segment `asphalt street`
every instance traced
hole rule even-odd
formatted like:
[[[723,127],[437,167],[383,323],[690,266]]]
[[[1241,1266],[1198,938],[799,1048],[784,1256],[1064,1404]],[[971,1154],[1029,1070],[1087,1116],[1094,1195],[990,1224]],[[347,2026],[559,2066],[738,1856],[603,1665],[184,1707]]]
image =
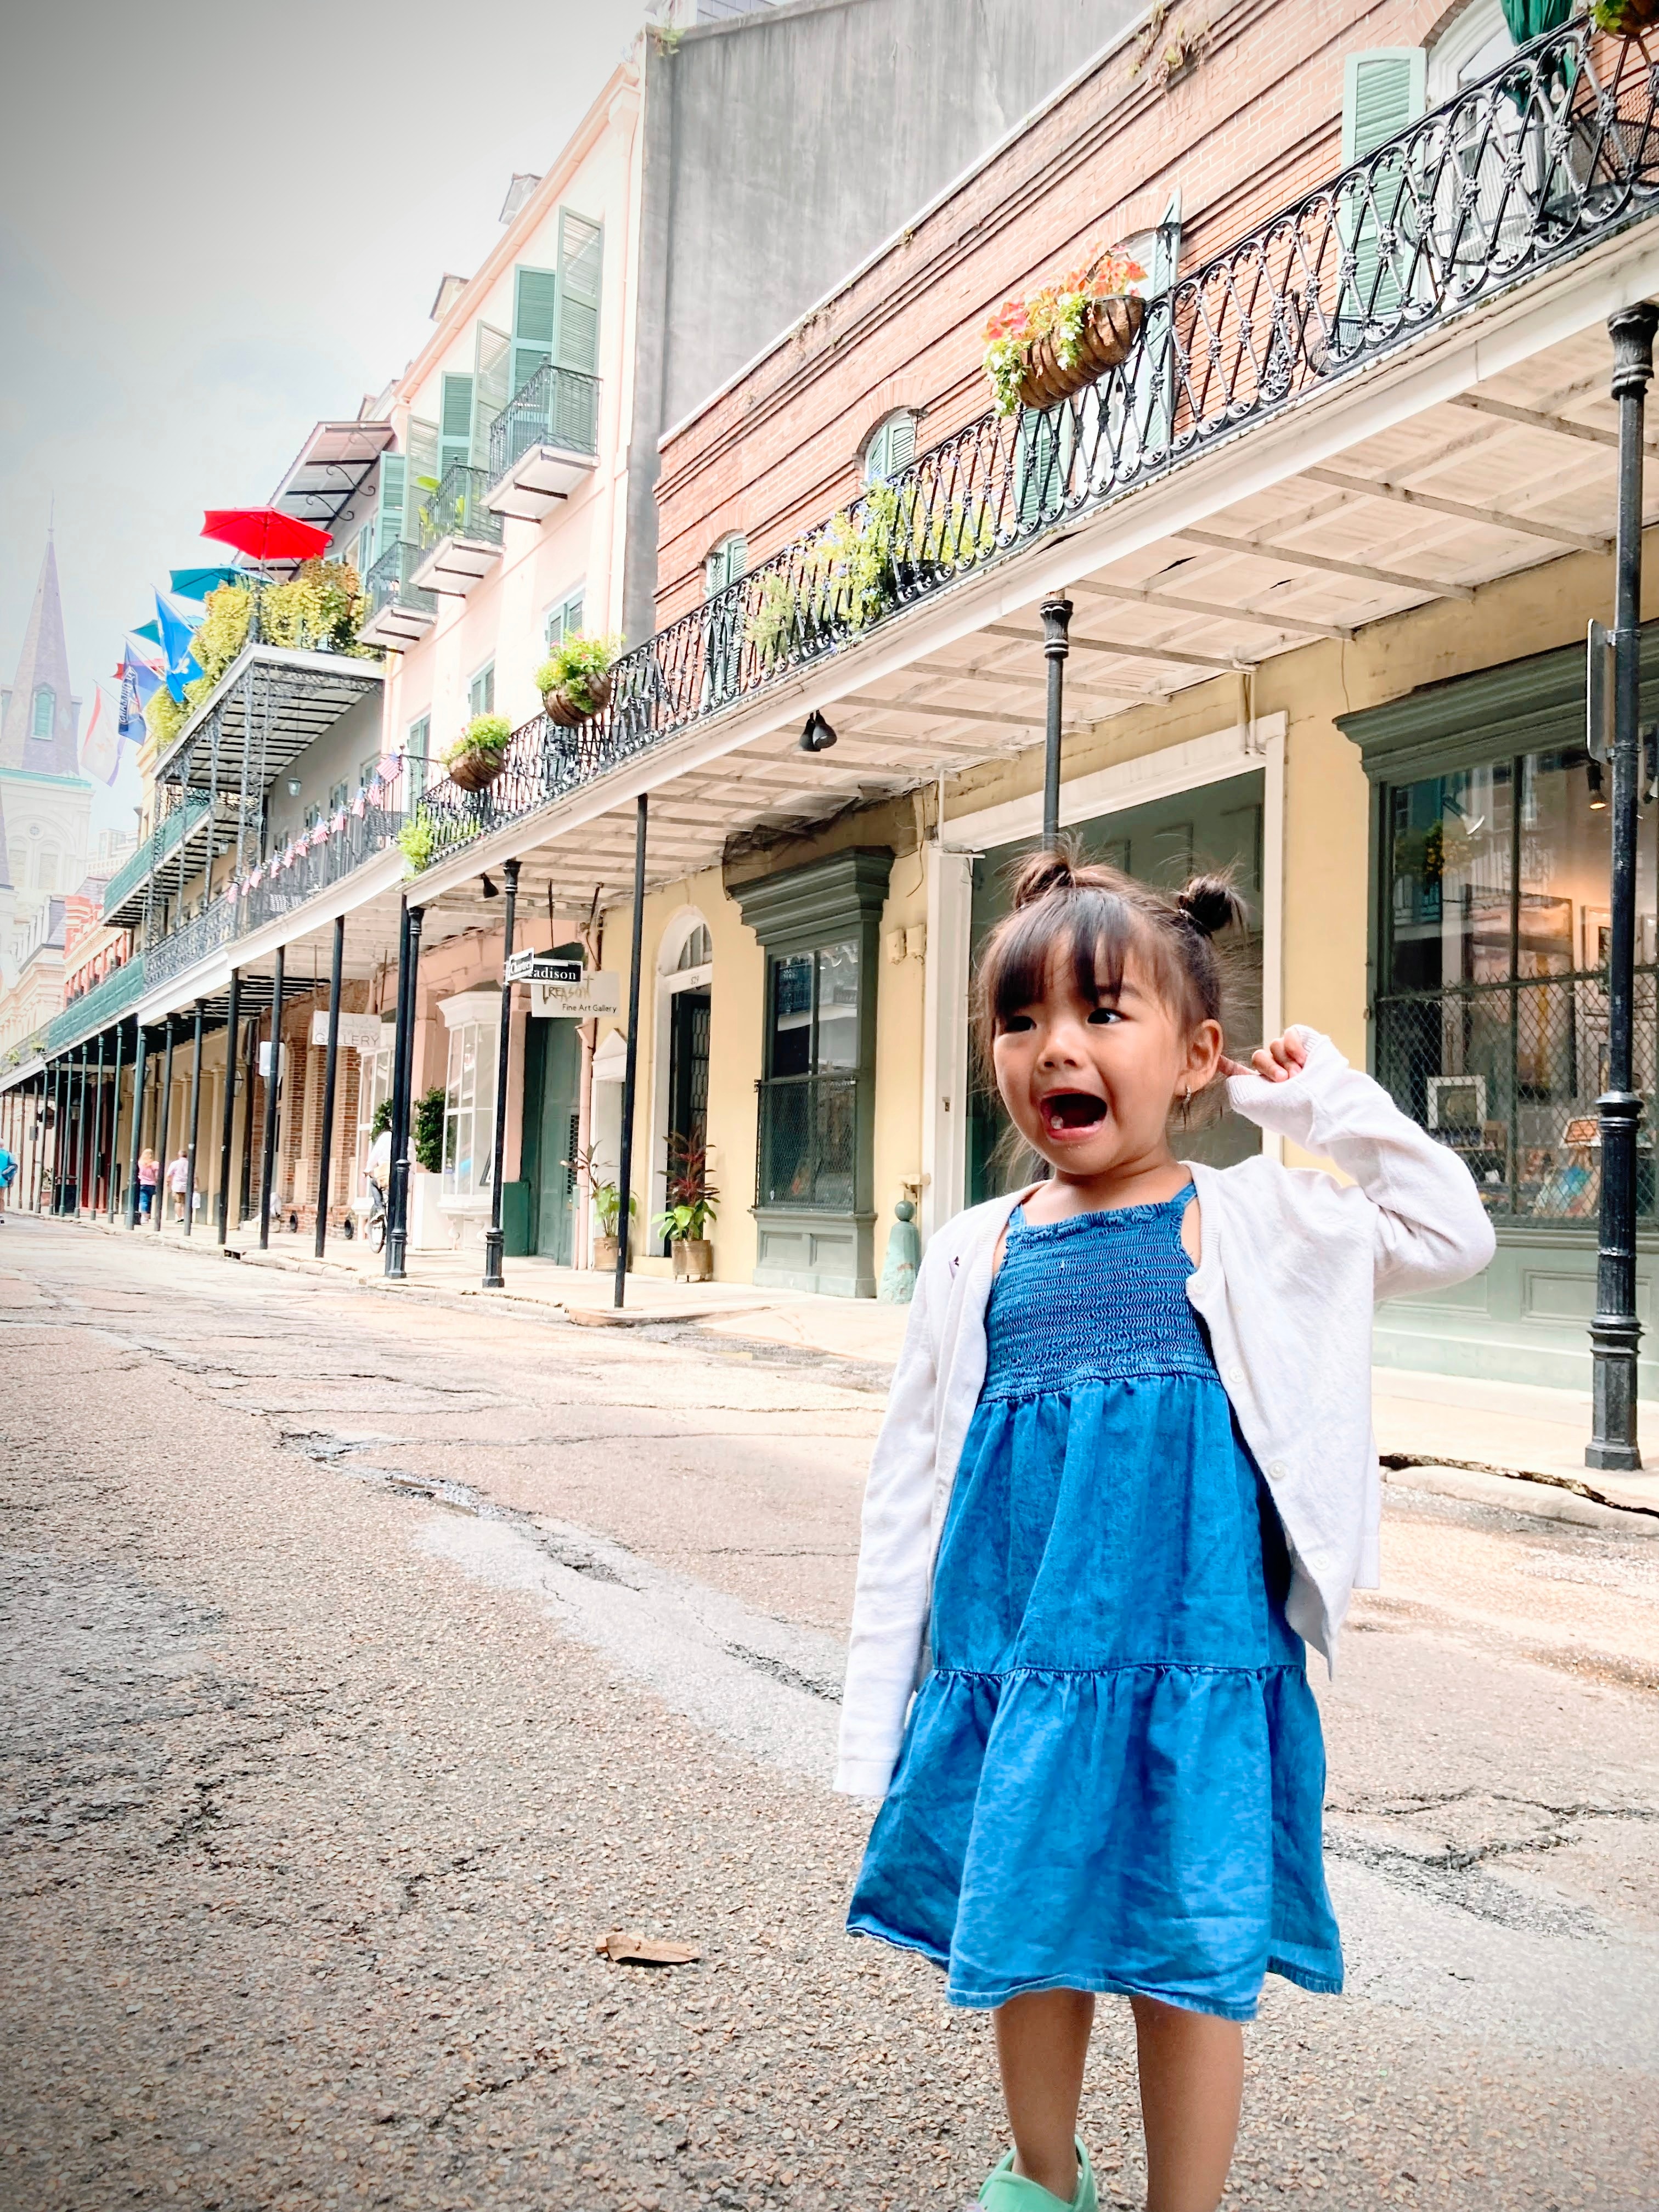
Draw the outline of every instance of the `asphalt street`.
[[[863,1466],[881,1409],[879,1369],[685,1328],[599,1331],[479,1300],[406,1298],[15,1215],[0,1233],[0,1697],[4,1698],[0,2205],[15,2212],[171,2204],[229,2212],[347,2205],[676,2212],[701,2206],[957,2212],[1003,2143],[987,2021],[946,2010],[933,1970],[841,1931],[868,1811],[827,1789]],[[1390,1493],[1382,1593],[1361,1600],[1337,1681],[1319,1684],[1331,1754],[1328,1843],[1351,1981],[1340,1999],[1270,1984],[1250,2040],[1246,2123],[1229,2205],[1477,2209],[1659,2205],[1659,1529],[1574,1527],[1445,1499]],[[1127,2014],[1103,2007],[1084,2119],[1108,2202],[1140,2202]],[[695,1945],[692,1965],[620,1966],[594,1947],[614,1927]]]

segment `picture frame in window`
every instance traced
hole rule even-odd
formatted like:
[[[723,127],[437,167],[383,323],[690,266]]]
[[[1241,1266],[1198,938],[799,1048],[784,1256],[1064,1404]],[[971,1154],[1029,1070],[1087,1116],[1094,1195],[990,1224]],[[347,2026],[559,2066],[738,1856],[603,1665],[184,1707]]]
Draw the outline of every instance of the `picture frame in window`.
[[[1480,1130],[1486,1121],[1486,1082],[1484,1075],[1478,1073],[1431,1075],[1425,1079],[1428,1127],[1437,1130]]]
[[[1595,973],[1605,972],[1609,963],[1610,951],[1611,915],[1609,909],[1585,904],[1582,908],[1581,965],[1584,970]]]

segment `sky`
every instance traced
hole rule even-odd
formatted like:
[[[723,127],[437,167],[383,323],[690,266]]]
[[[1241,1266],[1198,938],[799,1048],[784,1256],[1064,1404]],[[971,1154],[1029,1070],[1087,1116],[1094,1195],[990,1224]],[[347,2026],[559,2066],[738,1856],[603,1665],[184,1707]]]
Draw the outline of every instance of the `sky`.
[[[499,210],[514,171],[544,172],[629,46],[647,9],[629,0],[487,0],[462,10],[429,0],[289,0],[281,9],[207,8],[161,0],[138,12],[112,0],[57,0],[0,10],[0,80],[7,88],[0,171],[0,682],[11,683],[52,513],[71,670],[86,728],[95,680],[110,683],[125,629],[154,614],[150,589],[172,568],[222,557],[198,535],[205,507],[264,504],[316,419],[349,416],[398,374],[430,331],[429,310],[443,272],[471,273],[499,234]],[[131,830],[138,781],[130,756],[116,787],[99,792],[93,826]]]

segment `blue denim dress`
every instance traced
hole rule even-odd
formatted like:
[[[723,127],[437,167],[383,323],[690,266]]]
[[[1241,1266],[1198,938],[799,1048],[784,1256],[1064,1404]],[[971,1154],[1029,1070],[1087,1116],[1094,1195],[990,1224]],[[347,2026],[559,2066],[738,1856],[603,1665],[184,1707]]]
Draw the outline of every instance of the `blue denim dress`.
[[[1343,1963],[1322,1865],[1324,1747],[1301,1642],[1285,1620],[1289,1560],[1277,1513],[1241,1437],[1185,1286],[1191,1267],[1179,1235],[1190,1188],[1170,1200],[1030,1226],[1016,1210],[988,1310],[988,1376],[963,1450],[934,1572],[931,1669],[914,1700],[893,1784],[875,1821],[849,1913],[848,1928],[922,1953],[947,1971],[950,2001],[981,2008],[1051,1987],[1137,1994],[1233,2020],[1253,2018],[1266,1972],[1323,1992],[1340,1990]]]

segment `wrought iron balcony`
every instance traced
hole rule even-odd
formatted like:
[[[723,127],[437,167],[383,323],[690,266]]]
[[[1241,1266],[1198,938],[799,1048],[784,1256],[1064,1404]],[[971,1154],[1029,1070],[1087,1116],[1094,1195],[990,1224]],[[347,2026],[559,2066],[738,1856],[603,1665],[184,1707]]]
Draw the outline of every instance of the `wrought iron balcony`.
[[[489,506],[496,513],[538,521],[578,485],[596,465],[599,384],[594,377],[544,363],[520,388],[493,425],[490,436]]]
[[[111,970],[87,992],[69,1005],[46,1026],[42,1051],[49,1056],[69,1048],[111,1025],[135,1006],[149,986],[149,979],[145,954],[138,951],[119,968]]]
[[[502,520],[487,504],[488,471],[457,462],[447,471],[436,489],[425,495],[416,512],[420,557],[414,581],[428,591],[464,597],[501,556]]]
[[[360,635],[365,641],[386,648],[399,649],[417,641],[435,621],[437,605],[436,594],[415,584],[412,578],[425,556],[421,549],[410,541],[397,541],[376,559],[364,580],[368,611]]]
[[[623,765],[687,726],[757,698],[786,677],[846,649],[875,628],[1082,516],[1097,512],[1381,362],[1522,282],[1565,263],[1652,213],[1659,201],[1659,78],[1639,44],[1608,39],[1580,22],[1530,42],[1497,70],[1147,302],[1140,337],[1122,364],[1060,406],[1006,418],[988,411],[709,600],[618,659],[609,707],[575,732],[556,731],[538,715],[516,732],[506,775],[483,795],[442,784],[422,802],[435,834],[433,860]]]
[[[106,884],[103,904],[104,922],[131,927],[142,917],[145,886],[164,862],[204,825],[213,802],[208,795],[189,795],[156,825]]]

